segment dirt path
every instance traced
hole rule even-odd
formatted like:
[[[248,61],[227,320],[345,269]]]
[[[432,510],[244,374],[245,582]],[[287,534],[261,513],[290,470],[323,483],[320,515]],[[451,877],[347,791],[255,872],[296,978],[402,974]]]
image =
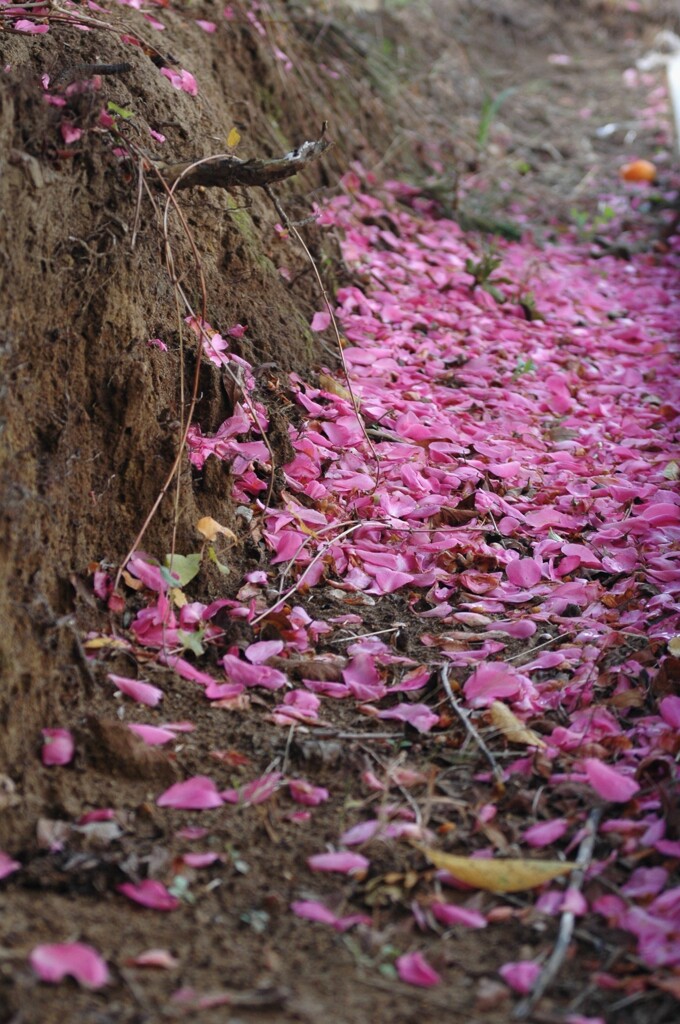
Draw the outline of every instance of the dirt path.
[[[545,1021],[674,1021],[678,988],[678,637],[677,352],[680,293],[678,235],[661,240],[678,186],[669,154],[668,109],[656,78],[629,72],[626,99],[615,88],[652,33],[651,19],[584,3],[573,23],[549,5],[457,5],[450,24],[435,4],[418,20],[419,56],[404,41],[402,14],[373,14],[348,36],[372,58],[411,66],[400,109],[429,111],[409,180],[384,180],[416,130],[402,118],[380,154],[340,142],[357,161],[327,194],[309,242],[316,253],[334,253],[334,309],[353,392],[337,367],[332,321],[287,233],[263,202],[219,235],[230,202],[210,194],[186,199],[187,217],[204,254],[209,324],[189,315],[184,345],[203,342],[202,402],[190,431],[173,571],[159,564],[171,543],[173,512],[169,501],[112,595],[116,569],[173,456],[168,433],[176,437],[178,339],[151,218],[141,221],[140,249],[119,265],[114,203],[92,235],[84,207],[72,231],[68,282],[53,264],[44,273],[73,322],[53,330],[52,349],[16,346],[22,310],[11,310],[8,368],[14,374],[6,480],[6,548],[16,577],[2,598],[17,635],[2,648],[9,726],[2,763],[0,1022],[149,1022],[191,1014],[203,1021],[440,1021],[505,1022],[541,976],[567,911],[574,913],[573,941],[531,1019]],[[111,155],[85,150],[69,183],[57,155],[34,148],[28,113],[48,110],[66,148],[110,129],[86,90],[66,109],[15,89],[3,130],[15,148],[13,240],[29,252],[42,221],[39,201],[19,184],[26,173],[58,203],[112,170]],[[226,37],[241,61],[258,40],[260,66],[303,85],[313,58],[263,5],[233,4]],[[203,4],[198,29],[157,5],[199,86],[206,121],[219,109],[223,136],[234,126],[199,55],[216,9]],[[658,184],[623,184],[617,171],[632,149],[657,161]],[[189,126],[193,85],[170,63],[168,79]],[[442,110],[461,75],[470,95],[457,97],[455,140],[442,131]],[[193,264],[179,228],[169,239],[184,274]],[[51,305],[33,312],[37,334],[62,315]],[[331,14],[315,23],[314,48],[336,30]],[[100,254],[108,271],[99,279],[76,244]],[[567,886],[562,865],[580,858],[586,875]],[[124,330],[131,339],[114,369],[108,349]],[[8,45],[36,71],[37,56],[13,35]],[[625,123],[629,146],[596,125]],[[144,112],[154,132],[164,125],[161,104]],[[44,507],[62,509],[52,527],[39,525]],[[128,289],[145,317],[115,302]],[[542,861],[554,879],[538,888]],[[138,96],[155,97],[150,76]],[[518,40],[532,55],[518,63]]]

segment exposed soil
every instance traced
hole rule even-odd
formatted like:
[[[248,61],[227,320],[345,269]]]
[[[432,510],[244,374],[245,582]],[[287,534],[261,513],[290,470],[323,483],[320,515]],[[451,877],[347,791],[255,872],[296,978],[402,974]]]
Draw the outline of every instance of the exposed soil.
[[[427,742],[391,723],[377,723],[371,746],[353,737],[357,720],[337,701],[330,728],[306,737],[271,728],[266,696],[245,711],[196,700],[196,685],[153,663],[135,665],[128,650],[84,647],[89,634],[125,633],[136,600],[130,595],[126,619],[115,619],[92,594],[92,569],[124,558],[166,478],[181,434],[180,347],[174,292],[165,264],[162,229],[146,193],[137,207],[138,169],[117,158],[113,133],[90,131],[67,145],[60,125],[91,129],[108,101],[134,112],[128,136],[161,159],[189,159],[220,151],[235,124],[242,135],[238,155],[273,157],[316,135],[325,119],[336,144],[328,156],[276,191],[292,218],[308,217],[316,197],[331,195],[353,159],[370,170],[415,181],[464,225],[511,224],[515,200],[566,218],[574,207],[594,214],[594,184],[623,150],[620,132],[599,139],[595,126],[632,120],[620,73],[650,44],[658,28],[679,28],[672,4],[646,4],[636,15],[615,3],[440,3],[389,13],[325,11],[276,2],[262,37],[245,16],[250,4],[234,3],[235,20],[224,21],[221,4],[193,3],[190,15],[156,8],[168,31],[142,33],[199,80],[198,97],[173,89],[149,56],[107,31],[80,32],[54,23],[49,35],[0,34],[0,347],[1,443],[0,622],[0,843],[23,867],[0,884],[0,1022],[138,1024],[180,1015],[168,997],[183,985],[202,993],[233,989],[233,1006],[199,1011],[205,1022],[362,1022],[507,1021],[511,1003],[490,984],[486,1003],[479,987],[509,955],[532,957],[544,939],[534,922],[515,920],[456,938],[447,957],[445,989],[420,990],[396,983],[379,969],[413,932],[408,906],[423,878],[412,874],[413,852],[369,844],[373,883],[315,877],[313,892],[342,914],[350,900],[375,916],[374,948],[291,916],[288,908],[310,885],[305,859],[338,834],[356,795],[338,782],[407,747],[411,764],[452,766],[451,791],[465,831],[473,832],[477,764],[459,755],[460,725],[452,721],[450,737]],[[334,360],[307,325],[323,304],[305,256],[276,238],[277,211],[259,190],[235,196],[213,189],[186,193],[179,200],[198,251],[214,327],[248,326],[233,348],[253,364],[274,425],[270,441],[281,464],[288,458],[284,425],[295,413],[280,382],[290,369],[309,379]],[[210,515],[238,533],[227,578],[212,570],[189,590],[194,601],[235,596],[245,572],[261,568],[268,555],[235,512],[228,469],[209,461],[201,474],[184,465],[177,509],[170,491],[144,537],[143,548],[162,558],[175,531],[177,551],[196,548],[195,521]],[[286,797],[261,807],[212,809],[207,841],[177,835],[196,815],[156,807],[158,791],[189,775],[209,774],[224,788],[261,774],[282,757],[291,769],[333,793],[302,826],[290,817],[296,806]],[[133,675],[165,687],[164,719],[196,724],[168,754],[137,741],[121,720],[106,673]],[[112,985],[101,992],[39,984],[25,959],[36,942],[89,941],[114,965]],[[557,1020],[587,975],[618,949],[615,934],[587,935],[536,1019]],[[133,906],[115,892],[116,884],[146,876],[185,877],[189,895],[180,912],[166,915]],[[128,73],[103,77],[97,92],[55,88],[67,105],[45,104],[40,76],[101,62],[132,62]],[[397,651],[421,657],[412,610],[395,594],[362,611],[367,632],[403,623]],[[233,412],[235,397],[214,365],[202,367],[196,418],[207,434]],[[77,756],[68,768],[45,768],[40,761],[40,730],[56,724],[74,731]],[[178,273],[197,313],[202,310],[199,281],[192,248],[175,217],[168,231]],[[331,289],[349,273],[329,240],[311,222],[301,229]],[[616,1019],[662,1024],[676,1018],[670,1000],[658,993]],[[115,838],[71,827],[87,810],[117,808]],[[170,948],[179,966],[162,972],[127,965],[129,959],[150,948]],[[325,618],[348,610],[337,594],[318,590],[303,599],[311,617]],[[480,151],[479,122],[483,101],[516,86],[498,112]],[[106,19],[138,34],[139,12],[107,3]],[[208,868],[188,869],[180,857],[206,846],[224,858]],[[124,722],[148,721],[143,706],[128,703]],[[255,639],[249,629],[229,623],[235,645]],[[457,184],[476,175],[487,184],[483,194]],[[200,31],[193,18],[220,21],[215,35]],[[574,54],[569,67],[547,63],[549,53]],[[606,1013],[603,995],[594,991],[587,1012]],[[525,808],[509,792],[506,807],[521,821]],[[642,125],[635,141],[653,144],[654,126]],[[275,44],[294,62],[290,72],[272,52]],[[188,381],[195,370],[191,350],[183,359]],[[168,137],[163,146],[152,142],[149,126]],[[155,337],[168,344],[168,355],[147,344]],[[225,763],[210,758],[213,751],[232,751]],[[147,172],[150,194],[161,195]]]

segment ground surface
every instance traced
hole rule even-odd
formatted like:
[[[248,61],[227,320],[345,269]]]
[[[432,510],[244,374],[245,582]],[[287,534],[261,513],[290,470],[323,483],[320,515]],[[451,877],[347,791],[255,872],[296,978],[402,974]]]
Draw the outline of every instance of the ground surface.
[[[432,3],[359,15],[348,29],[342,11],[235,3],[227,20],[222,4],[154,5],[163,33],[131,5],[105,4],[88,34],[54,20],[48,33],[0,33],[2,351],[2,693],[0,859],[0,1021],[148,1022],[188,1014],[210,1021],[362,1021],[508,1020],[516,997],[497,971],[510,961],[530,964],[505,974],[517,989],[551,954],[564,887],[505,895],[452,887],[407,840],[455,853],[573,861],[599,810],[590,877],[572,899],[580,918],[568,958],[532,1019],[667,1022],[677,1019],[677,745],[677,396],[671,360],[679,303],[677,237],[664,240],[675,190],[662,78],[627,72],[663,27],[676,29],[670,4]],[[237,127],[239,155],[273,157],[316,135],[326,119],[337,147],[277,195],[296,219],[324,201],[321,223],[300,227],[337,299],[340,330],[367,434],[358,426],[315,277],[263,196],[187,191],[180,200],[205,277],[206,318],[232,349],[207,333],[195,423],[176,505],[172,488],[140,545],[152,559],[170,551],[204,554],[199,577],[170,592],[158,567],[134,560],[112,603],[109,588],[168,472],[181,434],[180,364],[193,375],[195,334],[180,335],[152,184],[137,210],[137,171],[115,151],[132,144],[168,161],[217,153]],[[28,957],[42,943],[86,942],[107,961],[111,981],[101,989],[38,982]],[[182,292],[198,313],[202,304],[195,254],[176,217],[167,232]],[[657,159],[659,186],[620,185],[618,166],[637,153]],[[67,765],[43,765],[41,729],[69,729],[76,751]],[[311,871],[306,859],[329,850],[361,855],[353,873]],[[163,691],[156,707],[121,695],[120,679],[143,680]],[[133,68],[81,88],[83,65],[125,61]],[[404,979],[415,951],[440,975],[438,984],[415,986]],[[161,885],[145,908],[118,888],[151,880]],[[194,73],[199,90],[174,88],[157,66]],[[236,533],[206,541],[195,527],[207,515]],[[456,712],[469,708],[494,765]],[[177,726],[161,735],[134,736],[128,724]],[[148,949],[165,950],[160,968],[134,962]],[[198,776],[198,794],[169,788]],[[495,699],[516,717],[503,723]]]

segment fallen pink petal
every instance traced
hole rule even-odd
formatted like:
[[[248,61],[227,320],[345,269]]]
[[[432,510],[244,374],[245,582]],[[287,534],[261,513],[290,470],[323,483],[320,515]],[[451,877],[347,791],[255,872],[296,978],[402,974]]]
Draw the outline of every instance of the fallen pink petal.
[[[170,893],[164,884],[156,880],[148,879],[138,883],[127,882],[118,885],[117,890],[134,902],[146,908],[165,912],[177,909],[180,905],[179,899]]]
[[[61,766],[69,764],[73,759],[75,751],[75,745],[72,733],[68,730],[59,728],[48,728],[42,730],[43,744],[41,755],[43,764],[50,766]]]
[[[342,933],[360,924],[371,925],[371,920],[369,916],[360,914],[340,916],[335,914],[321,902],[309,900],[306,901],[296,901],[291,904],[291,909],[296,916],[316,922],[329,925],[337,931]]]
[[[17,871],[22,867],[21,863],[13,859],[5,852],[0,850],[0,879],[5,878]]]
[[[163,745],[169,742],[176,740],[176,736],[175,732],[167,728],[163,728],[155,726],[138,723],[129,723],[128,728],[147,744],[151,746]]]
[[[124,677],[109,673],[108,677],[115,687],[121,692],[132,699],[147,706],[154,707],[161,701],[164,695],[162,690],[152,685],[145,682]]]
[[[196,776],[183,782],[177,783],[167,789],[157,798],[156,802],[159,807],[167,807],[179,809],[196,810],[220,807],[223,801],[213,780],[206,776]]]
[[[517,962],[510,962],[505,964],[499,968],[499,973],[508,986],[520,994],[526,994],[530,992],[540,973],[541,968],[538,963],[531,961],[519,961]]]
[[[432,904],[431,909],[436,920],[448,927],[459,925],[469,928],[477,929],[486,927],[488,922],[484,915],[480,912],[475,910],[451,904],[437,902]]]
[[[33,948],[29,958],[32,969],[43,982],[54,984],[61,982],[67,976],[72,977],[82,986],[89,989],[98,989],[107,985],[110,979],[107,964],[92,946],[74,941],[73,943],[39,945]]]
[[[332,852],[313,855],[307,859],[307,864],[312,871],[335,872],[346,874],[353,874],[366,872],[370,865],[370,861],[360,854],[340,851],[336,853]]]
[[[290,793],[293,800],[298,803],[308,806],[317,806],[327,800],[329,796],[329,791],[323,787],[317,787],[303,780],[290,780],[288,783]]]
[[[583,763],[588,781],[593,788],[603,799],[614,802],[627,802],[639,791],[640,787],[638,783],[628,775],[624,775],[612,767],[594,758],[586,758]]]
[[[442,980],[440,976],[427,962],[424,956],[418,952],[411,952],[398,957],[395,962],[399,978],[403,981],[414,986],[427,988],[441,984]]]
[[[180,966],[180,961],[168,949],[150,949],[143,952],[127,961],[131,966],[169,970],[173,970]]]

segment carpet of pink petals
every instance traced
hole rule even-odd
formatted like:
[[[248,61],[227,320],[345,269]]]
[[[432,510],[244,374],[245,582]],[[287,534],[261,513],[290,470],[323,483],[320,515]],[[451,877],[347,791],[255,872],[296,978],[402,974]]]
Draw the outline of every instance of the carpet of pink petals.
[[[327,369],[316,386],[293,373],[286,386],[303,419],[289,431],[295,457],[284,467],[285,487],[278,507],[265,507],[271,456],[263,437],[269,422],[250,366],[229,348],[245,329],[237,324],[223,335],[191,319],[210,359],[240,381],[244,399],[213,437],[190,429],[190,459],[198,471],[211,456],[229,462],[239,513],[270,552],[269,568],[249,573],[235,600],[177,603],[172,574],[140,552],[126,568],[150,596],[132,624],[133,642],[150,650],[213,702],[244,701],[253,687],[278,695],[270,713],[272,729],[324,725],[333,701],[353,702],[360,726],[411,730],[425,738],[448,728],[432,690],[444,665],[460,699],[484,734],[487,710],[500,701],[527,727],[540,721],[541,751],[530,745],[502,763],[506,782],[521,774],[528,788],[582,785],[583,809],[577,817],[537,821],[523,833],[524,856],[539,848],[553,859],[577,849],[590,806],[602,805],[603,816],[590,880],[619,872],[595,899],[554,886],[537,896],[537,908],[547,914],[593,915],[632,934],[638,960],[675,993],[680,962],[680,888],[672,879],[680,857],[680,837],[672,828],[680,723],[677,655],[680,649],[680,401],[676,368],[680,323],[680,237],[626,259],[593,257],[590,244],[567,232],[555,241],[492,242],[500,263],[484,286],[472,276],[490,245],[448,220],[433,217],[431,205],[401,183],[380,183],[356,169],[345,176],[342,194],[320,211],[319,221],[338,236],[354,284],[339,288],[336,310],[357,411],[341,374]],[[376,838],[388,843],[404,838],[437,842],[401,793],[425,781],[415,768],[400,766],[385,781],[369,772],[356,781],[357,792],[392,791],[383,818],[360,818],[308,862],[309,872],[370,873],[371,861],[354,848]],[[331,794],[324,788],[274,770],[222,792],[208,775],[189,778],[156,795],[159,807],[206,811],[226,804],[257,805],[284,789],[293,820],[304,823]],[[337,630],[362,632],[366,609],[398,599],[412,631],[419,624],[420,655],[409,659],[378,634],[348,644],[340,682],[317,678],[291,684],[279,659],[311,651],[321,657]],[[91,946],[70,943],[36,946],[31,955],[32,968],[47,983],[71,975],[90,988],[108,984],[108,968]],[[161,721],[163,690],[144,681],[111,675],[112,690],[149,707],[150,722],[130,726],[149,745],[170,742],[193,725]],[[486,927],[503,918],[501,896],[471,907],[459,900],[413,907],[418,927]],[[273,615],[285,623],[280,640],[257,640],[244,650],[221,648],[217,611],[258,626]],[[340,916],[317,899],[299,899],[291,912],[340,931],[372,926],[363,912]],[[176,911],[181,901],[158,880],[118,885],[120,896],[157,911]],[[395,960],[401,980],[428,988],[442,980],[420,952],[410,949]],[[52,769],[70,763],[75,749],[68,729],[44,729],[43,762]],[[500,976],[517,991],[530,991],[540,967],[528,961],[504,965]],[[325,588],[345,611],[323,620],[309,613],[316,588]],[[38,35],[50,30],[47,18],[19,19],[13,7],[3,12],[15,31]],[[195,95],[197,85],[190,72],[161,69],[173,86]],[[311,327],[332,345],[329,313],[321,309]],[[210,653],[204,663],[185,653],[192,633]],[[502,814],[490,781],[483,821]],[[22,869],[19,862],[0,852],[0,879]],[[110,597],[110,579],[96,573],[97,596]],[[114,811],[103,809],[77,827],[112,819]],[[193,853],[193,866],[212,865],[218,855]],[[618,982],[602,972],[597,978],[604,987]],[[488,768],[480,754],[480,786]]]
[[[336,307],[360,423],[341,374],[325,371],[320,388],[292,374],[289,389],[305,416],[289,433],[296,456],[284,468],[286,487],[278,507],[264,507],[270,456],[261,436],[268,423],[249,366],[230,353],[229,340],[205,325],[207,355],[241,378],[246,399],[211,438],[192,428],[189,457],[199,470],[209,456],[230,462],[239,510],[259,529],[270,552],[270,568],[249,573],[236,600],[172,609],[166,571],[139,556],[127,568],[159,596],[132,624],[136,642],[159,649],[159,658],[202,686],[208,700],[239,701],[255,686],[281,695],[270,716],[274,726],[313,728],[325,722],[332,701],[352,701],[360,713],[426,734],[445,728],[428,688],[445,664],[465,706],[484,730],[486,710],[500,700],[527,726],[540,719],[542,748],[503,762],[506,781],[521,773],[529,787],[581,784],[587,797],[577,818],[538,821],[524,833],[525,855],[540,847],[550,858],[578,847],[588,806],[603,805],[599,850],[588,877],[604,876],[612,862],[630,865],[625,883],[593,900],[552,887],[538,897],[537,910],[596,915],[634,935],[639,960],[656,972],[680,967],[680,890],[671,879],[680,857],[680,841],[664,819],[675,786],[680,708],[672,643],[680,633],[680,497],[677,491],[680,412],[675,371],[680,313],[680,254],[676,237],[662,253],[651,248],[629,260],[591,257],[590,247],[567,233],[556,243],[494,241],[503,303],[475,284],[468,261],[479,262],[481,244],[448,220],[438,220],[398,183],[382,185],[351,172],[341,195],[321,212],[321,221],[341,238],[344,260],[358,282],[338,290]],[[339,628],[364,632],[362,610],[393,599],[398,594],[419,627],[422,652],[416,661],[397,654],[388,637],[368,636],[349,644],[341,682],[309,679],[296,686],[268,659],[321,651]],[[224,793],[205,775],[177,785],[158,797],[160,806],[199,809],[230,803],[260,804],[285,785],[302,821],[329,795],[325,789],[273,772]],[[369,840],[432,839],[409,805],[395,799],[386,818],[360,819],[308,864],[312,871],[367,872],[371,863],[353,849]],[[220,653],[221,680],[180,654],[183,633],[200,627],[219,650],[219,630],[209,624],[219,608],[257,627],[276,614],[283,637]],[[437,901],[416,919],[484,928],[495,913]],[[299,900],[292,912],[341,930],[370,925],[362,914],[339,917],[319,900]],[[419,953],[404,953],[395,966],[405,980],[425,986],[440,980]],[[304,609],[317,588],[327,588],[348,610],[321,621]],[[539,968],[529,962],[505,965],[501,976],[519,991],[527,991]],[[386,783],[368,773],[356,786],[375,790],[422,783],[416,773]],[[166,894],[128,889],[128,898],[172,910]],[[153,705],[160,691],[143,686],[137,698]],[[499,813],[490,787],[485,821]],[[313,327],[326,331],[331,317],[318,312]]]

